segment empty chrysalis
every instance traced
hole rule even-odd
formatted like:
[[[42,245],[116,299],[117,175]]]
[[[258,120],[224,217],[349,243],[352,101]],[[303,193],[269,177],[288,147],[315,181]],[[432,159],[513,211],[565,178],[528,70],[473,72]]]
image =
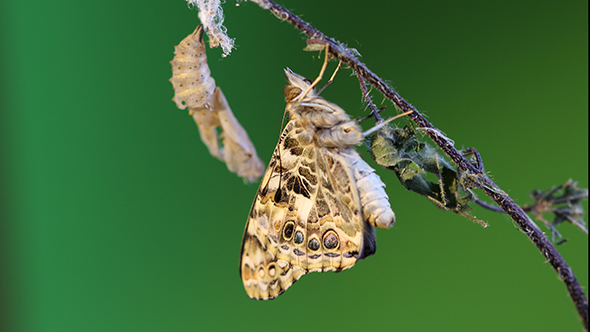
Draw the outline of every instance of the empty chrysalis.
[[[199,129],[200,137],[213,156],[225,162],[229,170],[251,182],[255,181],[264,171],[264,165],[257,155],[255,149],[246,132],[234,116],[221,89],[217,87],[208,67],[205,46],[202,39],[203,28],[200,24],[194,32],[181,41],[179,45],[175,47],[175,56],[171,62],[173,74],[171,80],[175,93],[173,100],[180,109],[189,109],[189,114],[192,115]],[[219,126],[222,132],[218,134]]]
[[[199,25],[194,32],[181,41],[179,45],[175,47],[175,56],[171,62],[173,75],[170,80],[173,85],[175,93],[174,99],[179,109],[192,108],[210,108],[211,104],[211,98],[215,89],[215,81],[210,75],[210,70],[207,63],[206,50],[202,40],[203,27]]]

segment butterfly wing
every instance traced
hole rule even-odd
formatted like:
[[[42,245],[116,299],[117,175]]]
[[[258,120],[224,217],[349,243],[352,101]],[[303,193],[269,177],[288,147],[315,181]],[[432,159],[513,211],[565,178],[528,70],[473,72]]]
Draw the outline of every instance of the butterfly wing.
[[[360,158],[354,149],[329,149],[317,146],[313,142],[302,144],[304,134],[294,121],[290,121],[283,133],[264,176],[249,215],[242,244],[240,271],[245,288],[250,297],[258,299],[272,299],[281,294],[304,274],[311,272],[338,271],[352,267],[356,261],[375,253],[374,229],[363,218],[359,194],[350,159]]]
[[[305,272],[302,267],[291,264],[284,260],[279,261],[277,256],[278,239],[275,235],[277,231],[272,230],[271,220],[277,220],[281,221],[285,219],[286,207],[277,204],[280,199],[276,194],[279,187],[283,171],[281,165],[279,149],[281,143],[294,126],[293,122],[289,122],[281,137],[263,177],[249,214],[242,242],[240,262],[240,274],[247,293],[251,298],[260,299],[272,299],[283,293],[291,284],[300,278]]]

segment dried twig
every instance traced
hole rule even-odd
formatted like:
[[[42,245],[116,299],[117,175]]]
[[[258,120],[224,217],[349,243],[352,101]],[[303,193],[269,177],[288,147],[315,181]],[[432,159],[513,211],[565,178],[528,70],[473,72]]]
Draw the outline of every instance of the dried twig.
[[[570,179],[565,183],[559,186],[543,191],[537,189],[531,192],[531,196],[536,202],[531,205],[523,205],[522,209],[533,214],[537,219],[542,221],[549,230],[550,228],[552,235],[552,241],[555,242],[555,237],[562,238],[561,234],[557,231],[556,226],[559,226],[562,222],[566,221],[571,223],[587,234],[588,230],[583,219],[584,214],[584,210],[581,206],[581,200],[588,198],[588,190],[584,188],[578,188],[577,183]],[[473,201],[485,208],[497,212],[506,212],[496,206],[474,198]],[[550,222],[545,219],[543,215],[545,213],[554,214],[553,220]]]

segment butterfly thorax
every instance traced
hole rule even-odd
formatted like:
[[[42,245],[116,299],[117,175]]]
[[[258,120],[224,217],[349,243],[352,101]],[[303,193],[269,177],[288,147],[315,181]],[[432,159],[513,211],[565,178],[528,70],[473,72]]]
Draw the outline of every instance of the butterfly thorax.
[[[296,129],[295,135],[298,141],[302,145],[307,145],[313,143],[320,147],[341,149],[360,144],[362,140],[361,130],[355,122],[351,120],[344,110],[337,105],[330,102],[321,97],[317,96],[315,90],[311,90],[304,96],[302,95],[310,84],[302,79],[301,83],[297,80],[294,84],[302,84],[302,86],[290,85],[286,86],[284,90],[288,111],[293,125]]]

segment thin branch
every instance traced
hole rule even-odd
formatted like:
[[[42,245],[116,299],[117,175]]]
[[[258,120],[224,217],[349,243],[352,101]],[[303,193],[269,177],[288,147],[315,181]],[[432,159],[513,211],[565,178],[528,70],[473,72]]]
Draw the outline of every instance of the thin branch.
[[[380,78],[359,61],[352,50],[344,45],[325,35],[283,7],[270,0],[251,0],[259,5],[264,9],[271,11],[276,17],[291,24],[311,38],[316,42],[320,40],[324,43],[329,44],[330,53],[351,67],[358,74],[380,91],[384,96],[390,100],[403,112],[413,112],[408,116],[419,127],[424,128],[429,137],[444,151],[463,172],[466,181],[470,181],[474,187],[481,189],[518,224],[520,228],[537,247],[546,258],[559,275],[560,279],[564,282],[587,331],[589,324],[587,299],[575,275],[554,246],[539,228],[515,202],[489,178],[485,172],[480,172],[454,147],[452,142],[444,136],[410,104],[406,101]]]
[[[480,200],[476,198],[473,198],[473,201],[479,205],[489,210],[496,212],[501,212],[501,213],[505,212],[504,210],[499,207],[488,203],[484,201]],[[523,209],[524,211],[524,208]]]
[[[565,221],[568,221],[579,228],[588,235],[588,231],[582,218],[584,213],[583,208],[579,206],[579,201],[588,197],[588,190],[583,188],[578,188],[577,183],[570,179],[565,183],[559,186],[555,186],[548,190],[543,191],[536,189],[532,191],[531,196],[536,202],[531,205],[525,205],[521,207],[525,212],[533,213],[537,219],[543,222],[547,228],[551,229],[552,241],[555,242],[555,236],[561,238],[561,236],[555,227]],[[498,212],[506,212],[498,207],[475,199],[473,200],[478,204],[487,209]],[[544,213],[550,213],[554,215],[553,221],[549,222],[543,216]]]
[[[359,75],[357,75],[360,85],[363,96],[369,107],[371,111],[371,115],[373,115],[374,116],[376,121],[379,122],[383,121],[383,120],[379,114],[379,111],[372,101],[372,100],[366,87],[366,83],[363,77]]]
[[[370,112],[372,113],[368,115],[357,119],[356,122],[359,123],[360,123],[372,117],[373,117],[373,112]],[[383,106],[375,111],[378,113],[379,113],[385,109],[386,109],[386,105],[383,105]]]

